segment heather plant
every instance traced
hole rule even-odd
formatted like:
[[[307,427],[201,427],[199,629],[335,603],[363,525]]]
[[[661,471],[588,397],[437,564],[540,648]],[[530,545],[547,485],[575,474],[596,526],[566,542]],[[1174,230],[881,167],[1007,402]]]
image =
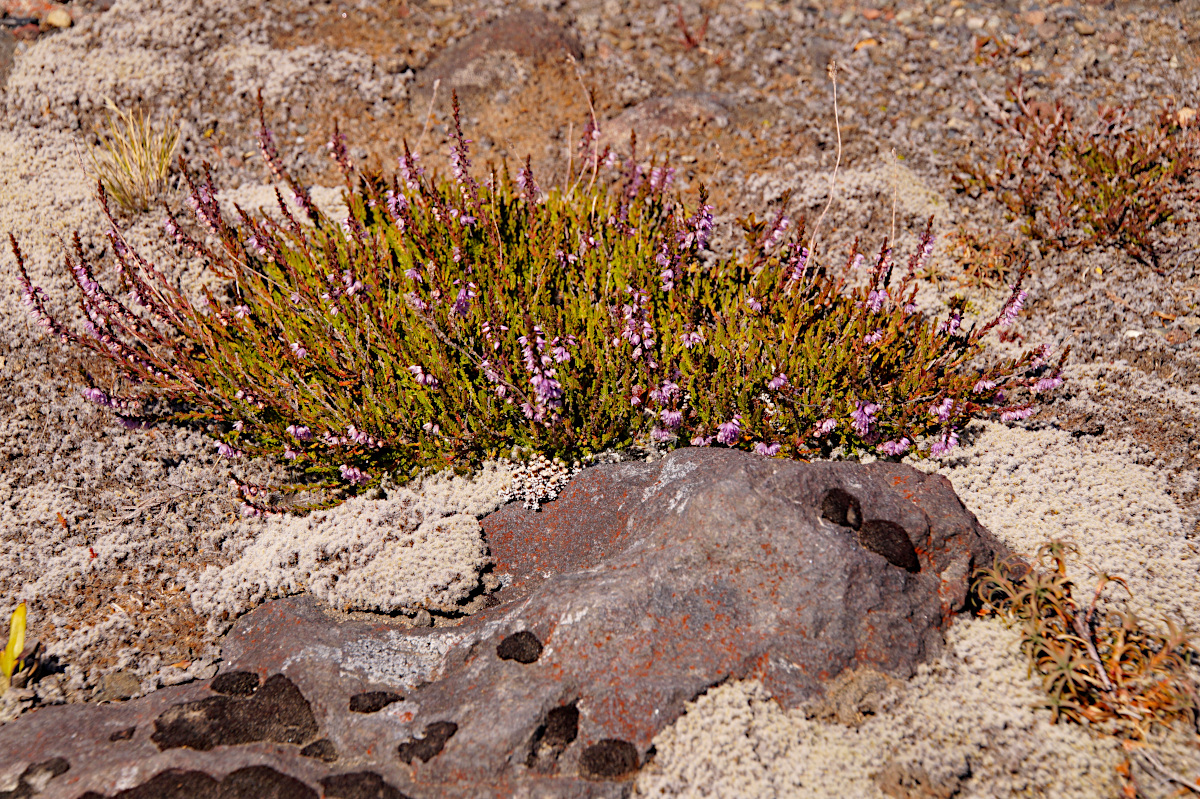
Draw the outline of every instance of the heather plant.
[[[958,283],[975,288],[1000,289],[1015,277],[1025,259],[1021,240],[1002,231],[976,230],[963,227],[952,232],[947,238],[947,250],[950,261],[959,267],[955,275]],[[941,275],[928,275],[934,280]]]
[[[93,172],[111,198],[127,211],[147,211],[162,193],[179,140],[179,129],[173,120],[161,130],[154,125],[144,112],[122,111],[106,97],[107,129],[99,133],[100,145],[89,149]]]
[[[1099,246],[1118,246],[1143,263],[1159,268],[1162,229],[1175,228],[1189,221],[1182,211],[1200,199],[1200,128],[1166,103],[1151,124],[1137,125],[1133,120],[1134,108],[1100,106],[1091,124],[1078,122],[1074,110],[1060,103],[1029,102],[1019,81],[1009,92],[1015,111],[992,115],[1008,136],[994,165],[961,163],[960,187],[976,196],[991,194],[1022,222],[1024,233],[1041,242],[1062,250]]]
[[[1168,619],[1165,634],[1146,629],[1132,612],[1115,612],[1101,618],[1096,605],[1108,584],[1129,588],[1122,578],[1092,570],[1098,579],[1091,601],[1084,607],[1072,596],[1076,584],[1066,576],[1067,557],[1079,554],[1075,545],[1053,540],[1039,548],[1035,569],[1005,563],[980,572],[974,585],[985,615],[995,613],[1023,629],[1022,649],[1030,658],[1030,671],[1039,673],[1048,698],[1040,705],[1053,711],[1054,719],[1101,725],[1114,734],[1141,740],[1149,734],[1151,724],[1183,719],[1196,722],[1200,696],[1189,672],[1200,660],[1187,631]]]
[[[629,447],[728,446],[791,459],[827,456],[839,449],[888,457],[949,452],[966,422],[983,414],[1020,419],[1032,413],[1032,399],[1062,382],[1043,348],[991,365],[979,362],[986,333],[1013,323],[1025,298],[1019,275],[1001,312],[987,323],[968,324],[958,301],[939,319],[916,311],[916,275],[934,245],[928,228],[906,265],[897,265],[886,242],[872,262],[865,283],[850,280],[867,261],[855,246],[842,269],[827,267],[805,245],[804,229],[780,210],[741,222],[749,245],[744,256],[717,258],[707,251],[714,215],[703,191],[692,208],[672,195],[673,170],[665,164],[599,150],[591,125],[585,132],[578,169],[561,188],[541,189],[528,160],[513,177],[504,165],[473,173],[455,102],[448,175],[430,175],[407,147],[392,178],[354,169],[337,126],[327,147],[345,179],[348,217],[332,220],[315,206],[308,191],[284,170],[264,120],[258,136],[266,166],[295,206],[276,188],[279,217],[222,214],[211,176],[182,168],[194,221],[168,210],[165,230],[230,284],[225,298],[208,291],[195,307],[128,243],[114,221],[108,235],[127,302],[101,285],[79,240],[66,262],[80,290],[81,333],[54,317],[43,292],[30,282],[15,238],[12,242],[27,306],[49,334],[111,362],[138,391],[103,390],[85,371],[85,397],[112,410],[127,428],[163,422],[205,424],[220,454],[233,461],[260,454],[285,459],[308,476],[285,490],[337,491],[293,510],[331,506],[346,495],[374,487],[387,473],[404,480],[429,469],[468,469],[518,450],[566,461]],[[237,482],[247,513],[273,512],[265,485]]]

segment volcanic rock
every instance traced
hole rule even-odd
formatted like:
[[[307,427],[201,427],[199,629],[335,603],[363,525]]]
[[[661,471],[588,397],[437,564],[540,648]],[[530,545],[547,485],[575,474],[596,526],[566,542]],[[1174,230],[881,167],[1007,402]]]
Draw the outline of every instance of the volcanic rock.
[[[450,627],[412,628],[339,615],[305,595],[269,602],[240,619],[223,643],[224,672],[213,681],[165,689],[118,706],[52,706],[0,728],[0,751],[31,764],[59,757],[71,770],[72,799],[87,789],[102,797],[185,783],[200,796],[231,794],[246,780],[273,792],[298,785],[317,794],[426,797],[531,794],[571,797],[619,797],[649,756],[652,737],[682,714],[686,702],[726,679],[756,677],[786,707],[834,702],[825,693],[839,675],[861,670],[903,681],[940,650],[944,628],[964,605],[973,568],[1009,554],[960,503],[947,480],[892,463],[796,463],[727,449],[677,449],[657,462],[596,466],[577,475],[557,499],[536,512],[511,504],[481,520],[503,588],[494,596],[497,604]],[[853,717],[865,699],[855,694],[845,713]]]

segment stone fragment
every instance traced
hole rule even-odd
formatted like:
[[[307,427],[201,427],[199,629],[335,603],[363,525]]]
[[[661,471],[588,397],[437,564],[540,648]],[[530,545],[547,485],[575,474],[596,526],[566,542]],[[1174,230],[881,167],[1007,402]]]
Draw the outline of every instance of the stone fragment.
[[[136,674],[126,671],[118,671],[103,676],[100,682],[100,690],[96,697],[96,702],[115,701],[123,701],[140,693],[141,689],[140,680]]]
[[[1094,25],[1084,20],[1076,20],[1073,24],[1074,29],[1079,36],[1090,36],[1096,34],[1096,29]]]
[[[74,23],[70,13],[60,5],[52,8],[48,11],[43,19],[44,23],[55,28],[68,28]]]
[[[347,618],[306,595],[274,600],[241,617],[221,644],[225,672],[211,683],[177,686],[117,705],[49,707],[0,728],[0,751],[31,764],[55,755],[70,763],[77,789],[105,796],[130,764],[155,777],[132,794],[214,796],[238,770],[256,769],[263,797],[290,778],[296,793],[341,791],[347,795],[477,797],[481,786],[495,786],[491,794],[605,798],[625,795],[656,734],[680,716],[688,701],[725,680],[753,677],[782,705],[853,723],[880,708],[880,694],[940,651],[943,632],[964,605],[973,569],[1009,554],[961,504],[946,479],[894,463],[799,463],[720,448],[686,448],[652,463],[630,462],[586,468],[538,512],[513,503],[481,519],[500,589],[492,605],[452,626],[418,628],[385,616]],[[113,732],[144,725],[154,732],[114,743]],[[333,771],[342,760],[353,762],[353,777]],[[255,690],[255,675],[272,675]]]
[[[492,88],[523,83],[537,65],[551,59],[564,59],[567,55],[582,60],[583,52],[577,40],[563,28],[538,11],[520,11],[492,21],[438,55],[417,76],[416,85],[419,90],[431,89],[436,80],[442,81],[442,90],[456,89],[463,90]]]

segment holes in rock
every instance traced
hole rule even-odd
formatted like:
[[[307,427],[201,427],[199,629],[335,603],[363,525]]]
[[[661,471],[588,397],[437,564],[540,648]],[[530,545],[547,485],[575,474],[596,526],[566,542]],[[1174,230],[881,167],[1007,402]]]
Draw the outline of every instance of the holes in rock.
[[[458,727],[456,723],[447,721],[440,721],[429,724],[425,728],[423,737],[400,744],[398,748],[398,756],[404,762],[410,765],[415,758],[427,762],[442,751],[446,743],[457,731]]]
[[[136,725],[113,732],[109,737],[109,742],[116,742],[128,740],[132,738],[136,730]]]
[[[376,772],[364,771],[331,776],[320,780],[324,790],[325,799],[410,799],[409,797],[385,781]]]
[[[871,520],[864,522],[860,504],[854,496],[839,488],[833,488],[826,493],[821,502],[821,517],[838,525],[854,530],[859,544],[866,549],[882,556],[892,564],[913,573],[919,572],[920,566],[915,549],[906,531],[897,523],[881,520]]]
[[[905,530],[899,525],[893,522],[881,520],[870,520],[863,524],[857,535],[859,542],[863,547],[884,557],[892,564],[913,573],[920,572],[920,564],[914,547]]]
[[[383,691],[375,691],[356,694],[349,699],[349,708],[350,712],[366,714],[378,712],[389,705],[402,700],[403,696],[393,692]]]
[[[527,631],[521,631],[508,636],[503,639],[497,647],[497,656],[505,660],[514,660],[523,664],[530,664],[538,660],[543,650],[543,645],[534,633]]]
[[[164,711],[155,721],[155,732],[150,736],[160,750],[183,747],[206,751],[218,745],[236,745],[259,741],[296,744],[302,744],[317,737],[318,727],[308,702],[292,682],[280,673],[270,677],[250,698],[244,699],[221,695],[179,705]]]
[[[65,758],[57,757],[43,762],[27,766],[18,778],[17,785],[10,791],[0,791],[0,799],[26,799],[42,792],[49,782],[70,769],[69,763]]]
[[[862,523],[862,517],[861,506],[856,498],[842,489],[835,488],[828,491],[823,498],[821,504],[821,517],[841,526],[858,530]]]
[[[554,708],[548,712],[543,723],[535,731],[526,765],[530,768],[542,773],[553,771],[560,755],[575,739],[578,733],[579,712],[575,703]]]
[[[639,768],[639,758],[636,746],[626,741],[615,739],[604,739],[584,750],[579,758],[580,771],[585,778],[596,780],[616,780],[630,775]]]
[[[301,756],[322,760],[327,763],[337,762],[339,756],[335,744],[327,738],[322,738],[302,748],[300,752]]]
[[[252,766],[233,771],[219,781],[205,772],[170,769],[161,772],[140,785],[113,794],[111,799],[319,799],[317,791],[300,781],[267,766]],[[103,795],[95,792],[87,792],[78,799],[103,799]]]
[[[216,675],[210,683],[210,689],[215,692],[233,696],[250,696],[258,689],[260,682],[258,675],[247,671],[238,671]]]

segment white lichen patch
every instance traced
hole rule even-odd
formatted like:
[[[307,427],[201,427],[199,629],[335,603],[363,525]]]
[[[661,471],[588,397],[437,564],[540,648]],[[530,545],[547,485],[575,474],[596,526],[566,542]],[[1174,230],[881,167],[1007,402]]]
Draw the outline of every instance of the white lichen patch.
[[[438,474],[405,487],[386,486],[386,499],[353,498],[332,510],[301,516],[268,517],[245,534],[225,540],[223,546],[234,558],[225,568],[211,567],[185,581],[195,609],[220,624],[272,597],[308,592],[340,609],[385,612],[415,608],[447,608],[464,599],[479,583],[479,572],[489,561],[478,518],[502,505],[500,495],[511,483],[511,470],[493,463],[471,477]]]
[[[385,639],[366,638],[348,643],[341,653],[340,666],[343,672],[357,674],[372,682],[410,687],[436,679],[441,675],[446,654],[462,638],[461,634],[451,631],[439,631],[419,636],[392,630]]]
[[[573,475],[581,471],[581,465],[577,462],[572,468],[559,461],[552,461],[540,454],[535,454],[524,462],[518,462],[513,465],[511,484],[500,493],[500,501],[505,502],[517,499],[522,500],[523,508],[536,510],[540,508],[540,503],[555,500]]]
[[[1081,799],[1117,795],[1115,771],[1120,755],[1116,741],[1094,737],[1080,727],[1052,724],[1049,713],[1029,709],[1040,697],[1036,683],[1028,677],[1017,634],[995,619],[957,623],[950,632],[946,654],[936,663],[922,667],[905,687],[886,698],[878,713],[856,728],[808,719],[803,710],[784,711],[756,681],[733,682],[713,690],[690,705],[685,715],[655,739],[656,757],[638,776],[636,797],[827,797],[886,798],[875,778],[891,766],[927,775],[931,784],[959,788],[961,797],[1042,796]]]

